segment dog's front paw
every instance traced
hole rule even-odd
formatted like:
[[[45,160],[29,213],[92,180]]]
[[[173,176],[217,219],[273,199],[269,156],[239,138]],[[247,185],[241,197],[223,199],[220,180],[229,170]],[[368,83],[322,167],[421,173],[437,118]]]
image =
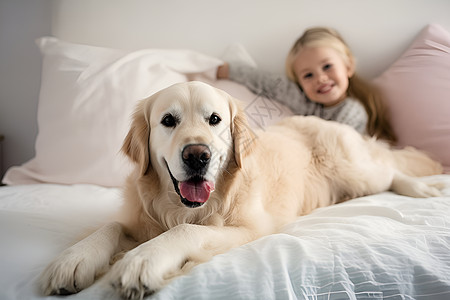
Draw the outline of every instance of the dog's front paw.
[[[159,251],[152,251],[151,247],[143,247],[141,246],[127,253],[123,258],[114,265],[108,275],[111,284],[116,291],[125,299],[141,299],[145,296],[152,294],[165,286],[169,279],[170,270],[179,269],[179,265],[174,265],[172,260],[166,258],[170,257]]]
[[[41,275],[40,280],[41,291],[46,295],[64,295],[76,293],[89,286],[94,282],[98,263],[95,261],[99,258],[94,256],[89,256],[89,251],[78,251],[82,249],[74,248],[69,248],[62,253],[57,259],[50,263]]]

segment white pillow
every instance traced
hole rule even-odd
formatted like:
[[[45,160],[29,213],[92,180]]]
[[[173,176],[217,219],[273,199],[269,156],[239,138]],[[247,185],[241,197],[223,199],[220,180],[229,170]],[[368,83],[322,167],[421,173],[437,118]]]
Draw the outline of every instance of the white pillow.
[[[38,134],[35,146],[36,156],[22,166],[9,168],[2,182],[12,185],[44,182],[65,184],[86,183],[107,186],[120,186],[131,169],[131,165],[119,151],[130,124],[130,118],[137,101],[145,98],[158,91],[175,83],[189,80],[186,74],[208,72],[214,73],[221,60],[188,50],[165,50],[151,49],[132,52],[63,42],[53,37],[45,37],[36,41],[43,55],[43,70],[38,112]]]

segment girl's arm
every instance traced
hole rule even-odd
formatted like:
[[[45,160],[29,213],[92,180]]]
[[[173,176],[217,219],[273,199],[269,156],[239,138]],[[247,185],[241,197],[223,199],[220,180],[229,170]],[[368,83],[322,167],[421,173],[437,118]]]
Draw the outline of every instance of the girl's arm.
[[[303,93],[298,86],[298,85],[283,76],[266,72],[263,72],[247,65],[232,63],[226,63],[218,68],[217,73],[217,78],[222,79],[226,78],[244,85],[254,93],[277,101],[289,107],[295,114],[306,115],[311,110],[310,106],[315,104],[307,100]]]
[[[356,100],[351,98],[347,98],[343,107],[336,116],[334,120],[341,123],[346,124],[354,128],[359,132],[366,135],[366,129],[368,120],[368,116],[366,110],[360,102]]]

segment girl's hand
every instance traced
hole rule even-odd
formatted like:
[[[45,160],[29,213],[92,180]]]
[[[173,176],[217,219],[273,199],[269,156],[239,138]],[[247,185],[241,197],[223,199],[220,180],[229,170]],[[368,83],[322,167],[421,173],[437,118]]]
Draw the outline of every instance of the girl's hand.
[[[218,67],[216,75],[217,79],[227,79],[229,75],[229,67],[228,63],[224,63],[224,64]]]

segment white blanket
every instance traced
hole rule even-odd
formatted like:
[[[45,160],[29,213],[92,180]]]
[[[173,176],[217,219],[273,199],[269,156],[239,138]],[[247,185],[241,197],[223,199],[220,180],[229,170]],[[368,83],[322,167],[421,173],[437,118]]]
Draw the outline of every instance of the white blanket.
[[[308,216],[299,217],[297,221],[285,227],[282,233],[268,236],[215,257],[210,262],[197,266],[187,275],[175,279],[166,288],[152,296],[151,299],[349,299],[450,299],[450,175],[428,177],[427,180],[442,180],[447,184],[442,197],[423,199],[417,199],[386,193],[354,199],[345,203],[316,210]],[[90,185],[78,185],[68,186],[43,184],[0,188],[0,299],[42,299],[36,288],[36,281],[40,272],[51,259],[76,240],[78,235],[88,228],[102,224],[112,212],[121,205],[121,190]],[[94,286],[66,299],[119,299],[107,282],[100,280]]]

